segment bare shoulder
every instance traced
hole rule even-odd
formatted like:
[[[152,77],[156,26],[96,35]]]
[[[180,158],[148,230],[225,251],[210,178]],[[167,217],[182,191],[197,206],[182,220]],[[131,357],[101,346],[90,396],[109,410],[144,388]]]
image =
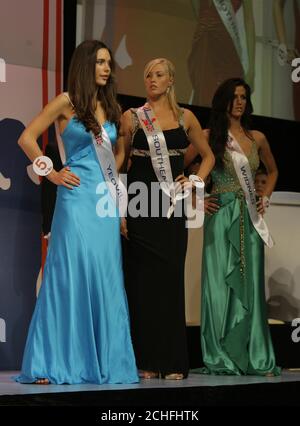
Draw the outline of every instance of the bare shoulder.
[[[209,128],[205,128],[204,130],[203,128],[203,133],[206,139],[209,140],[210,130]]]
[[[63,92],[53,99],[63,107],[68,107],[72,109],[73,107],[73,105],[67,92]]]
[[[132,113],[131,109],[128,109],[122,114],[121,119],[121,133],[127,133],[127,132],[132,130]]]
[[[187,129],[196,127],[200,126],[200,124],[197,118],[193,112],[189,109],[185,108],[183,108],[184,116],[184,120],[185,126]]]
[[[122,115],[122,117],[126,119],[131,118],[132,113],[132,109],[130,108],[131,109],[127,109]]]
[[[129,109],[127,110],[122,114],[121,121],[124,123],[131,123],[132,119],[132,111],[133,110]]]
[[[59,95],[58,96],[63,107],[65,115],[69,118],[69,116],[74,114],[74,105],[71,100],[69,95],[68,92],[64,92]]]
[[[184,116],[185,121],[187,120],[191,120],[196,119],[196,117],[193,112],[189,109],[185,108],[182,108]]]
[[[61,117],[68,119],[70,116],[74,114],[73,108],[67,96],[63,93],[61,93],[48,103],[45,109],[51,113],[55,113],[56,116]]]
[[[261,131],[255,130],[251,130],[251,134],[255,141],[260,147],[262,144],[267,142],[266,137]]]

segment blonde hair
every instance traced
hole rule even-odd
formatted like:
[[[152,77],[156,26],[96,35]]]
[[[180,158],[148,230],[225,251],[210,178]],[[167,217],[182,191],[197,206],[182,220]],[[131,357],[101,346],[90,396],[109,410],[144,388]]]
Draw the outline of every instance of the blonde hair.
[[[173,81],[171,86],[169,86],[169,90],[168,90],[166,95],[170,106],[176,119],[178,120],[180,116],[181,112],[180,108],[177,102],[176,97],[174,85],[175,73],[175,68],[171,61],[165,58],[157,58],[150,61],[145,65],[144,72],[144,79],[145,81],[147,77],[150,72],[156,65],[161,64],[165,66],[167,72],[168,72],[169,76]]]

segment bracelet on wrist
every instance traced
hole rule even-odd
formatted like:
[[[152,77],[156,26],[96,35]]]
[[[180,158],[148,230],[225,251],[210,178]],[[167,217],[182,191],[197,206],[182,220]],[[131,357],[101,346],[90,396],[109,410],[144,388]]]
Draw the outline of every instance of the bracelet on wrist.
[[[262,197],[262,202],[264,209],[267,209],[270,205],[270,197],[269,197],[265,195],[265,196]]]
[[[191,174],[188,179],[192,183],[195,188],[204,188],[205,184],[203,180],[197,175]]]

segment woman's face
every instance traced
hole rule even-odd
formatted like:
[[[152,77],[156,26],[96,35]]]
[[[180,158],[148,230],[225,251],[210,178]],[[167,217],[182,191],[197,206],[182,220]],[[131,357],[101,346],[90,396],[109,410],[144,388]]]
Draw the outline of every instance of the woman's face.
[[[146,76],[145,81],[145,87],[148,98],[156,98],[166,93],[168,88],[172,85],[172,80],[170,77],[166,67],[164,64],[158,64],[153,66]]]
[[[247,102],[246,97],[246,89],[242,86],[237,86],[235,89],[233,102],[231,111],[229,111],[229,113],[232,117],[240,119],[242,116],[244,114]]]
[[[104,48],[102,48],[97,51],[95,70],[95,80],[97,85],[100,86],[104,86],[106,85],[108,80],[111,73],[111,58],[110,54],[108,50]]]

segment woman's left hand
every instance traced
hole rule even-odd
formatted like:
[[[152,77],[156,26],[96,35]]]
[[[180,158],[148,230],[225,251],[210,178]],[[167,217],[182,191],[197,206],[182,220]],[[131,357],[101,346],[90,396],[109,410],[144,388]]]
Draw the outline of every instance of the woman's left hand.
[[[256,203],[257,208],[257,212],[263,216],[264,216],[269,205],[268,197],[263,197],[259,197],[258,201]],[[267,200],[266,202],[264,199],[264,198]]]

